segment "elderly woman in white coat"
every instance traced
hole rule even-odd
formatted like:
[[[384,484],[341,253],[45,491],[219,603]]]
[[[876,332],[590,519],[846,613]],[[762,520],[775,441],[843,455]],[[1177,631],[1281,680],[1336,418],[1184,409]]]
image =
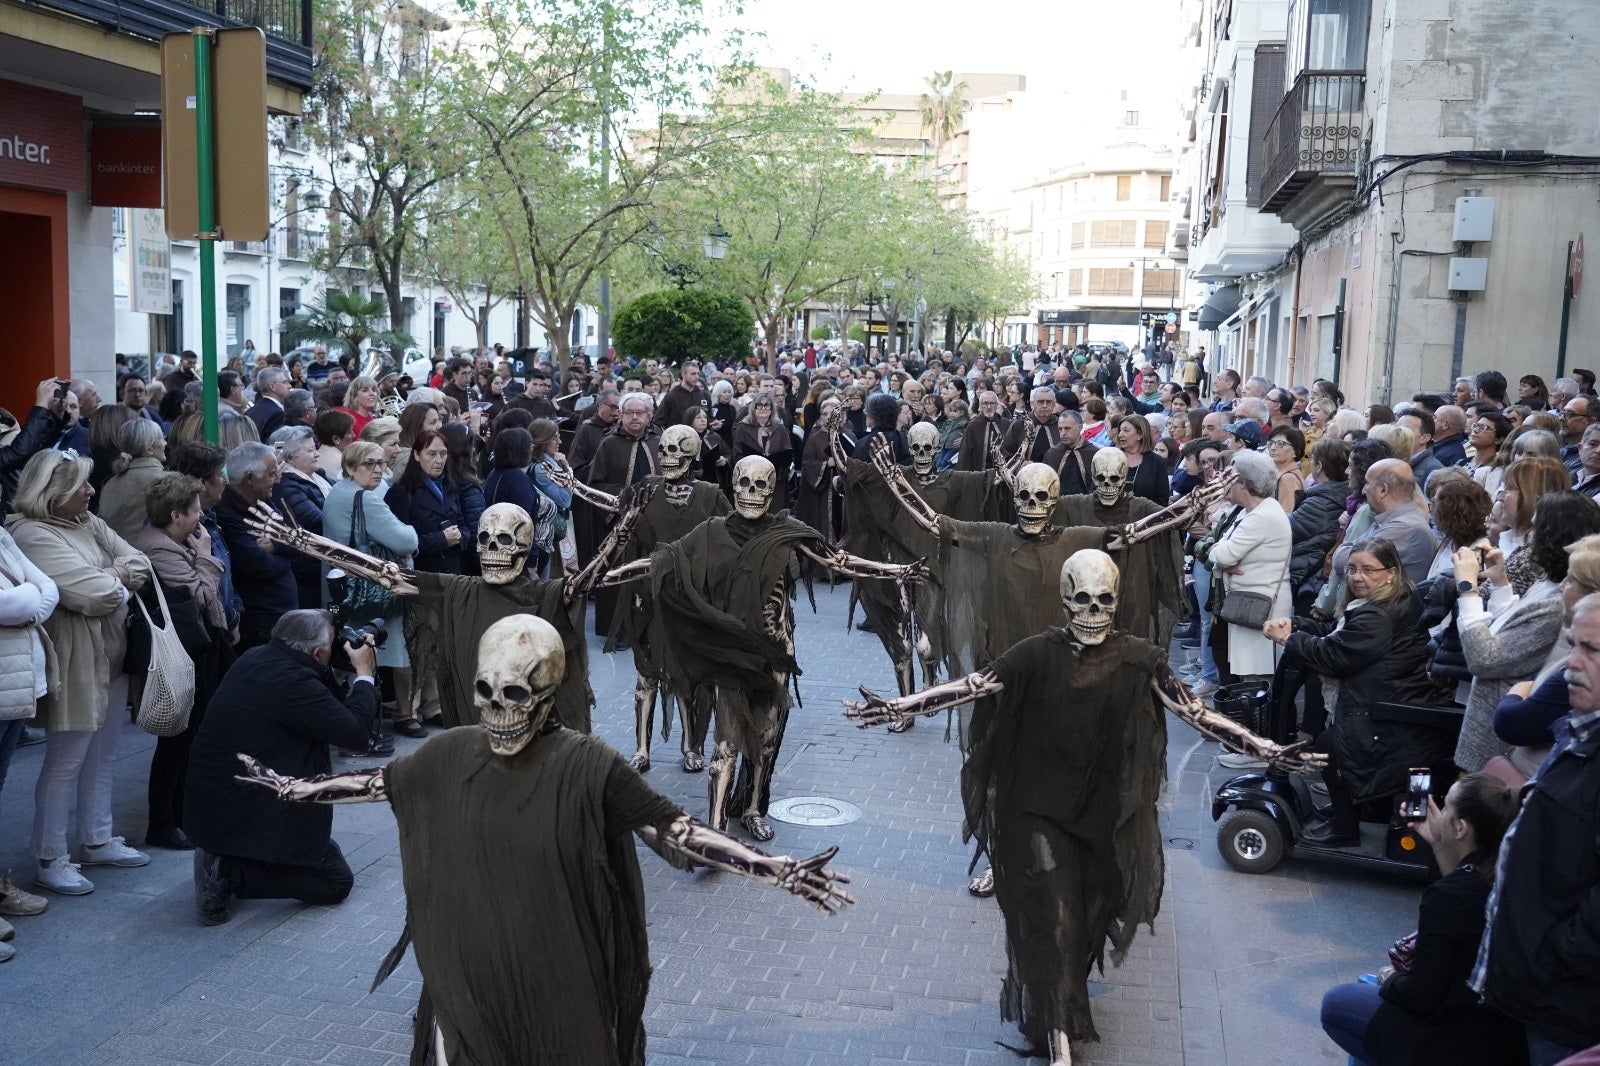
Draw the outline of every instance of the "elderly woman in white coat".
[[[57,584],[60,604],[43,625],[58,659],[59,686],[39,704],[39,717],[47,732],[46,749],[36,789],[33,846],[38,863],[34,884],[65,895],[84,895],[95,886],[79,872],[78,865],[143,866],[150,860],[112,832],[112,770],[129,687],[122,663],[126,650],[125,626],[130,596],[152,578],[149,560],[86,508],[95,491],[89,481],[94,463],[69,451],[37,452],[24,467],[8,528],[24,554]],[[69,835],[76,800],[76,839],[81,845],[79,865],[70,861]]]
[[[26,723],[35,716],[37,702],[56,686],[57,671],[53,647],[42,625],[59,602],[59,591],[53,580],[23,554],[10,535],[0,528],[0,792],[4,786],[11,759]],[[45,909],[47,900],[18,889],[6,878],[0,878],[0,915],[36,914]],[[0,943],[0,962],[9,959],[15,952],[10,943]],[[0,916],[0,938],[9,939],[12,929]]]
[[[1230,467],[1237,476],[1226,499],[1243,511],[1210,551],[1211,574],[1223,576],[1223,597],[1239,592],[1256,593],[1271,597],[1273,604],[1268,618],[1288,617],[1291,612],[1291,598],[1287,578],[1292,549],[1290,521],[1276,498],[1277,471],[1272,461],[1260,453],[1246,451],[1235,453]],[[1275,671],[1274,644],[1258,629],[1229,624],[1226,628],[1226,673],[1236,680],[1269,678]]]

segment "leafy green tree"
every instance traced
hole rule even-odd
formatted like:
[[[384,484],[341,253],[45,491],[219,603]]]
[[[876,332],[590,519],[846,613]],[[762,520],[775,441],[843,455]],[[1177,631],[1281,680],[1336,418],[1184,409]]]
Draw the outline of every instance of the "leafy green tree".
[[[613,320],[613,336],[619,353],[643,359],[653,358],[675,365],[687,358],[726,360],[743,359],[748,352],[755,322],[750,312],[736,296],[700,289],[660,290],[640,296],[619,308]]]
[[[307,342],[319,342],[340,348],[346,353],[359,354],[369,347],[390,350],[400,350],[412,345],[412,338],[405,331],[388,328],[388,308],[385,302],[353,291],[327,290],[320,305],[313,305],[281,321],[280,330],[286,344],[297,345]]]
[[[307,103],[305,128],[327,164],[330,184],[330,241],[318,265],[369,271],[384,291],[390,322],[403,322],[402,277],[416,269],[416,250],[424,234],[444,217],[435,215],[437,187],[457,174],[468,157],[457,151],[447,118],[460,98],[461,46],[446,44],[445,21],[417,4],[397,5],[387,0],[334,0],[316,5],[316,85]]]

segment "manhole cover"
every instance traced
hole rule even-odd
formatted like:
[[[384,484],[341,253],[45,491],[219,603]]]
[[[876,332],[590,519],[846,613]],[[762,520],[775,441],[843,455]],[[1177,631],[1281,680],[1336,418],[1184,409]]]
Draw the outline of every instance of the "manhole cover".
[[[788,824],[818,826],[834,826],[847,824],[859,819],[862,813],[860,808],[848,802],[827,797],[809,796],[791,798],[773,802],[769,810],[769,817]]]

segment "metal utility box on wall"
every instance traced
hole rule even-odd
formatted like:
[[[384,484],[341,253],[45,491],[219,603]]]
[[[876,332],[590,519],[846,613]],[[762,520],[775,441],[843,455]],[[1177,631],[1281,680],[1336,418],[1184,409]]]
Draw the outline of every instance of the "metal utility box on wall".
[[[1452,257],[1449,261],[1449,271],[1448,290],[1453,291],[1482,291],[1486,288],[1487,272],[1487,258],[1474,258]]]
[[[1453,240],[1457,242],[1483,242],[1492,240],[1495,200],[1491,197],[1475,196],[1464,196],[1456,199],[1454,217]]]

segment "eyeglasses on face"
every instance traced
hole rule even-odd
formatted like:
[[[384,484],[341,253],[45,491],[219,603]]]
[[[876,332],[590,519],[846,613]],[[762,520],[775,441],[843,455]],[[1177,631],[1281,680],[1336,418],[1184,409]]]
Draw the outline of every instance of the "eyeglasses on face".
[[[1350,567],[1348,572],[1352,575],[1358,575],[1364,577],[1375,577],[1395,568],[1391,567],[1378,567],[1374,568],[1360,567]]]
[[[376,459],[361,461],[356,464],[358,469],[376,469],[382,466],[382,460]]]

